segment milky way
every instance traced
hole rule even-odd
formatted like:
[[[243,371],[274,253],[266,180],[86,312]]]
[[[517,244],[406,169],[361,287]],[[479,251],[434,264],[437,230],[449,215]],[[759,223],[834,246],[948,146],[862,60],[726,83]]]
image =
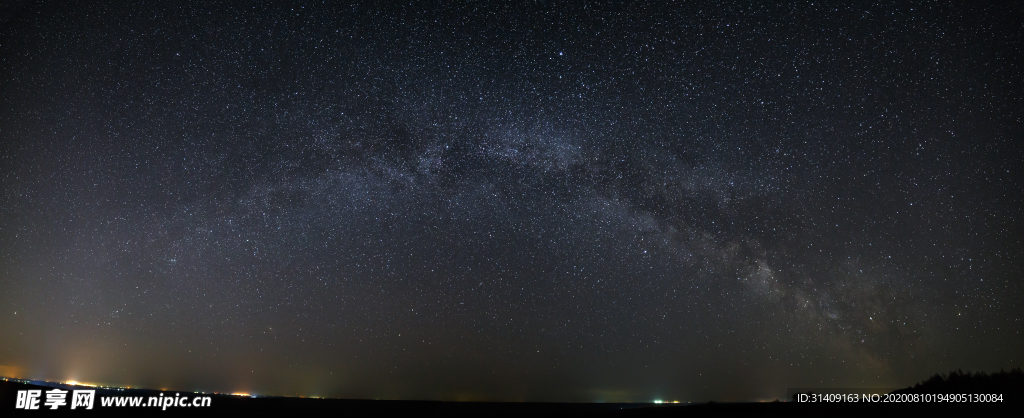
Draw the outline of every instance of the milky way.
[[[1020,366],[1024,360],[1021,209],[1022,15],[1020,9],[962,8],[933,3],[834,7],[828,4],[665,6],[659,2],[612,5],[471,3],[440,8],[428,2],[402,6],[310,4],[227,7],[156,2],[132,7],[16,4],[3,10],[0,77],[0,372],[21,377],[176,389],[355,398],[570,401],[747,400],[782,398],[790,387],[901,387],[950,369],[989,371]]]

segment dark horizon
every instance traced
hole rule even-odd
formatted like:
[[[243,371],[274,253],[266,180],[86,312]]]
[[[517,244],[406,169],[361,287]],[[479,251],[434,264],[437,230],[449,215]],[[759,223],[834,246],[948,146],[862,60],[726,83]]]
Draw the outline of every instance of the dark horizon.
[[[804,402],[797,400],[797,396],[803,394],[838,394],[843,395],[890,394],[980,394],[998,397],[998,403],[1008,402],[1015,403],[1021,400],[1024,395],[1024,368],[1018,367],[1008,371],[1002,370],[992,373],[955,370],[945,374],[939,373],[913,385],[902,388],[787,388],[788,397],[781,399],[775,399],[769,402]],[[253,393],[200,392],[179,390],[172,388],[143,388],[121,387],[72,381],[66,382],[23,379],[0,375],[0,380],[34,386],[71,390],[86,389],[96,389],[106,395],[129,396],[153,392],[186,392],[194,394],[229,396],[245,398],[266,398],[319,399],[351,400],[352,399],[297,396],[262,395]],[[663,404],[667,405],[680,404],[709,403],[714,404],[715,400],[701,402],[684,402],[658,399],[653,401],[633,402],[627,404]],[[770,401],[739,401],[749,403],[762,403]],[[432,401],[411,399],[416,402]],[[859,401],[848,401],[854,403]]]
[[[906,387],[945,370],[1006,371],[1024,364],[1024,244],[1022,181],[1024,14],[1019,5],[748,3],[492,3],[383,5],[371,2],[226,5],[146,2],[115,6],[14,1],[0,7],[0,333],[0,375],[123,386],[342,398],[591,402],[782,400],[793,387]]]
[[[293,397],[242,393],[194,392],[170,389],[134,388],[93,385],[77,382],[55,382],[19,379],[0,376],[0,405],[19,397],[17,393],[32,389],[48,392],[58,389],[70,391],[92,390],[102,398],[114,398],[99,401],[99,406],[109,411],[111,406],[131,404],[131,399],[144,399],[134,407],[158,406],[178,408],[212,407],[214,399],[220,412],[230,411],[241,412],[240,408],[265,411],[270,407],[277,410],[346,412],[379,413],[384,411],[416,413],[432,412],[465,413],[528,413],[537,414],[598,413],[616,410],[644,409],[651,413],[653,407],[692,406],[714,407],[723,403],[712,400],[701,402],[685,402],[661,400],[625,403],[519,402],[518,412],[508,409],[514,402],[412,400],[369,400],[297,396]],[[955,370],[945,374],[936,374],[925,380],[904,388],[788,388],[785,399],[731,402],[723,404],[745,405],[742,412],[756,413],[781,412],[777,409],[765,409],[765,404],[795,403],[805,407],[817,405],[827,409],[833,406],[863,404],[880,406],[904,403],[918,413],[939,405],[947,407],[952,404],[973,405],[972,409],[1019,407],[1024,397],[1024,367],[990,373]],[[277,399],[288,403],[261,404],[238,402],[249,399]],[[169,399],[187,395],[182,405],[161,405],[164,395]],[[697,408],[688,411],[702,411],[706,413],[728,413],[722,410]],[[305,400],[320,400],[343,401],[340,403],[311,403]],[[791,409],[789,413],[811,412],[805,409]],[[479,404],[468,409],[455,404]],[[844,410],[848,414],[855,414],[859,412]]]

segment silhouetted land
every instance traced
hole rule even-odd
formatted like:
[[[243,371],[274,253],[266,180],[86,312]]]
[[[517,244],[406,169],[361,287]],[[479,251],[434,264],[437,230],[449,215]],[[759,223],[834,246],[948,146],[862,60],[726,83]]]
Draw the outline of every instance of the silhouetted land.
[[[136,389],[122,390],[78,387],[49,383],[39,384],[0,380],[0,416],[7,416],[12,412],[28,415],[50,415],[41,404],[40,411],[18,411],[14,409],[18,390],[40,389],[44,392],[56,386],[66,389],[96,389],[96,402],[93,410],[71,410],[66,405],[57,412],[79,416],[136,416],[154,414],[165,416],[179,415],[222,416],[259,413],[274,416],[435,416],[442,417],[487,416],[545,417],[554,416],[668,416],[693,417],[716,416],[830,416],[864,416],[868,414],[892,414],[987,413],[1009,413],[1018,415],[1024,411],[1021,392],[1024,373],[1018,368],[1008,372],[1002,371],[995,374],[954,372],[934,376],[912,387],[892,392],[901,394],[980,393],[1002,393],[1005,401],[994,404],[966,403],[927,403],[905,404],[869,403],[806,403],[784,402],[756,403],[653,404],[643,403],[609,404],[587,403],[511,403],[416,401],[390,401],[265,397],[254,398],[217,394],[200,394],[166,391],[163,396],[173,396],[177,393],[189,396],[211,396],[211,406],[207,408],[169,408],[165,411],[157,407],[102,407],[98,399],[103,396],[160,396],[161,391]]]
[[[1004,395],[1004,401],[1016,403],[1024,402],[1024,370],[1019,367],[1008,371],[1001,371],[993,374],[964,372],[959,370],[951,372],[946,375],[937,374],[926,380],[912,387],[899,390],[893,393],[914,394],[947,394],[956,393],[979,394],[991,394],[998,393]]]

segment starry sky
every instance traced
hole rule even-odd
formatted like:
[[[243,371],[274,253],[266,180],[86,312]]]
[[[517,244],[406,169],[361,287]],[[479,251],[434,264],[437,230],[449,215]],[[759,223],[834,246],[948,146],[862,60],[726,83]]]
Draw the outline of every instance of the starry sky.
[[[1024,364],[1024,241],[1022,185],[1024,14],[1018,7],[937,2],[723,2],[693,3],[415,2],[391,5],[367,2],[209,4],[166,1],[113,5],[16,1],[0,10],[0,371],[19,377],[186,390],[379,399],[555,401],[746,400],[782,398],[789,387],[903,387],[952,368],[991,372]]]

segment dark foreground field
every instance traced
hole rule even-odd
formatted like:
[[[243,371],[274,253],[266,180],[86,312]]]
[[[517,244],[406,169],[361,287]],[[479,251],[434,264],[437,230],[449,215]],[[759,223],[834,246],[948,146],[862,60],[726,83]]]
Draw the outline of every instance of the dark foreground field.
[[[321,416],[344,417],[369,416],[424,416],[453,417],[476,416],[481,417],[504,416],[530,417],[569,416],[657,416],[661,417],[748,416],[817,416],[830,418],[836,416],[870,416],[870,414],[910,415],[950,413],[965,414],[995,413],[1020,415],[1023,411],[1021,403],[1012,401],[995,404],[964,403],[960,404],[939,403],[921,404],[868,404],[864,403],[814,404],[788,402],[744,403],[663,404],[531,403],[444,402],[436,401],[389,401],[264,397],[255,398],[226,395],[207,395],[176,392],[182,395],[211,396],[211,407],[171,407],[164,410],[159,407],[102,407],[98,398],[105,396],[160,396],[160,391],[142,390],[114,390],[96,389],[96,401],[92,410],[71,410],[67,404],[52,412],[40,403],[40,410],[15,410],[17,390],[42,389],[44,400],[46,391],[54,387],[0,380],[0,416],[16,415],[36,415],[122,416],[156,415],[165,416],[235,416],[241,414],[255,414],[277,416]],[[164,392],[164,396],[175,396],[175,392]],[[60,386],[66,389],[77,389],[73,387]]]

